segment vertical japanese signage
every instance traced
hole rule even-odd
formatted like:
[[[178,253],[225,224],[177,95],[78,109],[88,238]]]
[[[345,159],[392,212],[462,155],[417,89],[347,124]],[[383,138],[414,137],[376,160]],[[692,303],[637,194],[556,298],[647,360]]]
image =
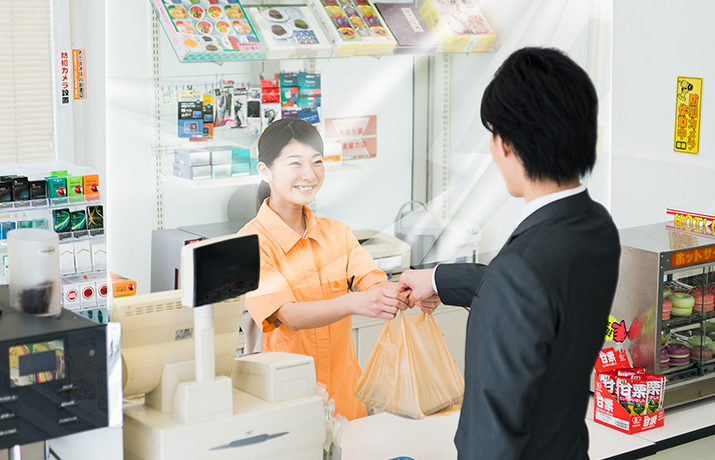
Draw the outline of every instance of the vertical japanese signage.
[[[698,154],[699,150],[699,139],[701,107],[702,103],[701,97],[702,91],[702,79],[693,77],[677,77],[676,111],[675,122],[674,151],[683,153],[694,154]]]
[[[60,54],[60,72],[59,76],[60,84],[60,100],[61,104],[70,104],[69,76],[69,52],[63,50]]]
[[[73,65],[74,98],[76,100],[81,100],[86,99],[86,53],[84,49],[72,49]]]

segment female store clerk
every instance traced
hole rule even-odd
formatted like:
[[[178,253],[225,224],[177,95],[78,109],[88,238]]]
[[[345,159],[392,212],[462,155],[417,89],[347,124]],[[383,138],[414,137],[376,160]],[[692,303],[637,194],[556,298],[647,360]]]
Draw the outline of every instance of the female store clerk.
[[[387,276],[375,266],[369,253],[360,246],[348,227],[338,221],[315,216],[308,208],[324,182],[323,141],[317,130],[307,122],[297,119],[281,119],[270,124],[258,140],[259,160],[257,170],[263,182],[259,187],[259,200],[265,196],[256,217],[238,232],[259,235],[261,258],[259,288],[245,296],[246,309],[264,336],[259,349],[244,318],[242,325],[247,337],[247,349],[304,354],[314,357],[317,381],[326,387],[329,397],[335,399],[336,411],[350,420],[367,415],[365,405],[354,397],[353,390],[361,374],[355,354],[352,336],[351,315],[356,314],[374,318],[392,319],[399,309],[407,308],[405,297],[396,291],[396,284],[387,282]]]

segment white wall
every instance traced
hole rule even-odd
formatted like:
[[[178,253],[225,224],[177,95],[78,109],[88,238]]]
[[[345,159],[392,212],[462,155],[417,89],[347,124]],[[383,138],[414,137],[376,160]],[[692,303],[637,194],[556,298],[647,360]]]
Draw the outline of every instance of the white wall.
[[[613,216],[619,228],[664,222],[666,207],[678,207],[697,212],[711,213],[715,211],[712,182],[715,160],[712,134],[715,130],[715,112],[709,109],[709,85],[715,78],[715,62],[712,58],[712,47],[715,42],[715,29],[711,26],[715,13],[715,4],[707,0],[631,0],[626,2],[615,2],[613,12]],[[702,77],[703,85],[699,156],[673,152],[677,76]],[[687,18],[681,35],[677,23]]]

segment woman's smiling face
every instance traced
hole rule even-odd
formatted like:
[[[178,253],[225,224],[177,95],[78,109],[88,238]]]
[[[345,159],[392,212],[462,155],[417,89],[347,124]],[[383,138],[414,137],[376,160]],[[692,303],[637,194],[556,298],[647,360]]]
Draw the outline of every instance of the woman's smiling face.
[[[270,168],[264,165],[259,171],[263,170],[261,176],[269,183],[271,190],[271,201],[275,204],[281,204],[286,205],[293,204],[302,206],[311,204],[323,183],[325,174],[323,159],[323,154],[310,146],[294,140],[285,146],[278,157]]]

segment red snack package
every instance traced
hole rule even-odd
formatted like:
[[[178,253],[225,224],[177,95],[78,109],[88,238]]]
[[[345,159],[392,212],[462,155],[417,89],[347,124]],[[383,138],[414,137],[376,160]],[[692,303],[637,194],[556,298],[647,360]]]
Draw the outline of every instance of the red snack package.
[[[597,374],[599,379],[603,385],[606,390],[618,401],[617,392],[617,384],[618,376],[616,370],[611,372],[606,372]]]
[[[630,368],[626,369],[621,369],[617,371],[618,378],[619,377],[631,377],[639,374],[643,374],[646,370],[643,368]]]
[[[617,387],[619,403],[625,408],[630,415],[640,415],[646,413],[647,395],[647,379],[642,375],[635,375],[630,377],[619,377]]]
[[[647,405],[646,412],[650,414],[654,413],[663,408],[665,377],[661,375],[647,373],[645,374],[647,382]]]

